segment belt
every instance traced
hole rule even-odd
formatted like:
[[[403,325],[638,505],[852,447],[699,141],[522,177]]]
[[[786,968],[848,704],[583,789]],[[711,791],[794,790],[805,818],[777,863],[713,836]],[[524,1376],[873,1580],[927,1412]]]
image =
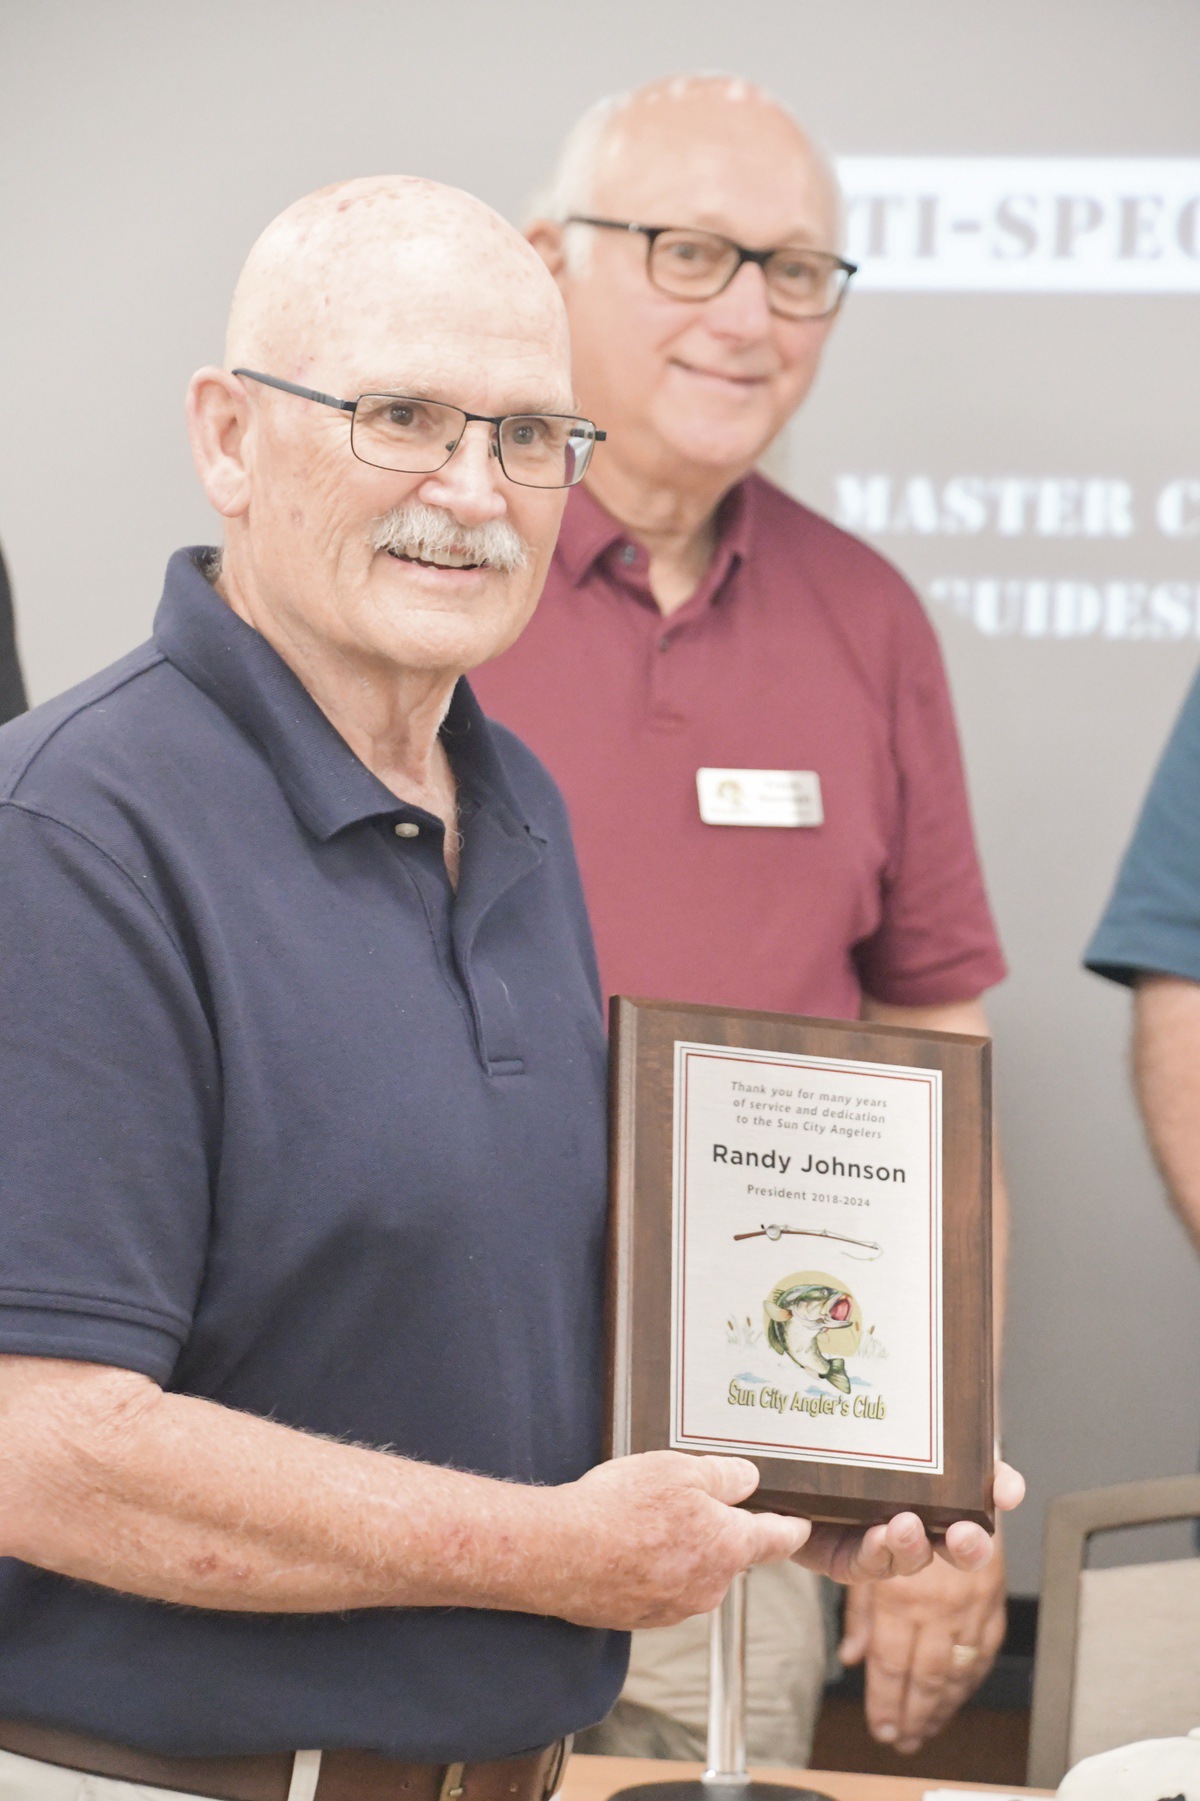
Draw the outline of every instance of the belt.
[[[202,1757],[174,1757],[145,1752],[56,1727],[0,1719],[0,1750],[107,1778],[210,1797],[215,1801],[289,1801],[295,1759],[290,1753]],[[557,1791],[570,1749],[567,1740],[519,1756],[469,1763],[431,1764],[403,1762],[370,1750],[335,1749],[321,1754],[314,1801],[547,1801]]]

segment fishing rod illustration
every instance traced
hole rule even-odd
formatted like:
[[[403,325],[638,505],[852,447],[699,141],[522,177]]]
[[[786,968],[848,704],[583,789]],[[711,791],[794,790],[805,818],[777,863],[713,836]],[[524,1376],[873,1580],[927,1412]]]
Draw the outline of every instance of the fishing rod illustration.
[[[873,1260],[882,1254],[882,1248],[878,1243],[835,1233],[827,1229],[803,1228],[794,1228],[787,1225],[772,1224],[760,1226],[757,1230],[733,1234],[734,1242],[765,1236],[773,1242],[786,1235],[807,1236],[826,1239],[857,1247],[869,1253],[870,1256],[854,1260]]]

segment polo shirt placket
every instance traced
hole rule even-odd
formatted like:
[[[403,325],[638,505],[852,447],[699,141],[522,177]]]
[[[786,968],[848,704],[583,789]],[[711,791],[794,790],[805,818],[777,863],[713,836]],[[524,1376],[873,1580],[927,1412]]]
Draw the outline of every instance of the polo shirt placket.
[[[644,725],[652,733],[679,732],[696,712],[697,692],[687,653],[706,629],[713,608],[718,606],[745,554],[745,504],[739,489],[720,510],[718,551],[697,590],[680,608],[664,618],[654,599],[649,582],[649,557],[644,549],[626,541],[611,544],[580,565],[575,559],[575,579],[577,586],[594,566],[603,570],[608,583],[634,604],[628,608],[644,638],[643,653],[646,695]]]
[[[431,942],[450,991],[468,1016],[481,1063],[491,1077],[522,1075],[525,1065],[517,1022],[504,985],[485,966],[476,966],[472,952],[485,915],[504,893],[538,866],[542,839],[509,812],[500,796],[492,795],[487,806],[460,792],[460,823],[470,817],[472,828],[472,856],[463,862],[457,894],[451,884],[445,862],[443,821],[419,808],[409,807],[391,827],[399,867],[418,899],[428,924]],[[396,832],[396,823],[417,829]]]

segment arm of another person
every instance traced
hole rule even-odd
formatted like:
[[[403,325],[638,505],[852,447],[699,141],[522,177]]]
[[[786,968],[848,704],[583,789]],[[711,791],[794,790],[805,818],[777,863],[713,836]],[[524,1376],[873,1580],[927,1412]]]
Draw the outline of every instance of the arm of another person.
[[[1196,1243],[1200,1247],[1200,803],[1200,674],[1188,692],[1154,774],[1102,919],[1084,956],[1087,968],[1134,989],[1133,1072],[1136,1094],[1151,1147],[1173,1203]]]
[[[957,731],[937,637],[917,597],[889,570],[883,614],[891,619],[889,708],[890,742],[897,782],[886,866],[881,873],[879,925],[871,937],[855,947],[866,1019],[973,1034],[988,1032],[980,995],[1003,977],[1004,969],[977,855]],[[843,1656],[849,1661],[866,1660],[866,1716],[874,1735],[909,1752],[939,1728],[985,1675],[1004,1632],[1004,1570],[999,1554],[987,1565],[961,1575],[940,1566],[889,1593],[861,1588],[848,1597]],[[1007,1212],[1004,1183],[997,1178],[994,1196],[997,1345],[1004,1290]]]
[[[988,1673],[1005,1632],[1005,1566],[998,1537],[992,1560],[975,1571],[962,1571],[938,1559],[917,1574],[889,1584],[853,1586],[847,1594],[843,1639],[838,1653],[844,1663],[866,1662],[866,1716],[873,1736],[907,1754],[915,1751],[948,1721]],[[989,1033],[981,1000],[930,1007],[902,1007],[864,999],[863,1017],[873,1021],[979,1035]],[[1008,1225],[1007,1193],[997,1153],[993,1153],[993,1219],[995,1338],[999,1346],[1005,1289]]]
[[[1133,1068],[1138,1102],[1154,1156],[1176,1210],[1200,1250],[1200,981],[1143,971],[1137,979],[1134,1002]]]

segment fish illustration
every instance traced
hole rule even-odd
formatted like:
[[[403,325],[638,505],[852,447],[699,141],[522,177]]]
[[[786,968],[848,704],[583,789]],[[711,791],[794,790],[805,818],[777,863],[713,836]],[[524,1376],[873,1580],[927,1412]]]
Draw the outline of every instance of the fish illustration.
[[[843,1326],[852,1318],[854,1302],[849,1294],[830,1285],[791,1286],[768,1300],[765,1305],[768,1344],[779,1354],[785,1355],[806,1371],[847,1394],[852,1390],[843,1358],[825,1356],[816,1342],[824,1332]]]

